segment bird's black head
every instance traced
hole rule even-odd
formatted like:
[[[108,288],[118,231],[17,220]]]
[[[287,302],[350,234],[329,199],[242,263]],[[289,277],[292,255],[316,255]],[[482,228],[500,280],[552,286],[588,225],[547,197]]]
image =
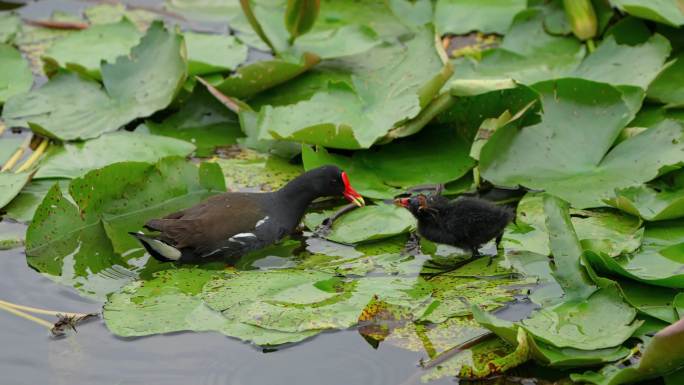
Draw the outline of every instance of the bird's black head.
[[[417,217],[422,214],[423,210],[427,207],[427,197],[422,194],[406,198],[400,198],[395,200],[394,203],[399,206],[403,207],[409,210],[413,215]]]
[[[363,198],[352,187],[349,181],[347,174],[334,165],[326,165],[310,170],[296,179],[305,181],[308,188],[314,192],[316,196],[337,196],[341,195],[351,202],[359,206],[365,205]]]

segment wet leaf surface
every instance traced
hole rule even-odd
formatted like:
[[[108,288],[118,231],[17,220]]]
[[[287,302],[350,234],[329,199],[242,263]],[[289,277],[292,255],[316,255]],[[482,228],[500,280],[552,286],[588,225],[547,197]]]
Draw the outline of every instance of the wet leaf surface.
[[[4,103],[11,97],[15,95],[20,94],[29,90],[33,82],[33,78],[27,62],[23,59],[19,51],[9,45],[0,43],[0,67],[4,69],[0,72],[0,106]]]
[[[25,94],[14,97],[5,105],[2,116],[8,125],[25,126],[30,124],[33,130],[47,136],[63,140],[83,139],[94,138],[105,132],[113,131],[136,118],[147,116],[169,105],[185,76],[186,66],[181,50],[181,37],[164,29],[158,22],[150,28],[140,44],[131,51],[132,57],[124,56],[120,57],[113,63],[106,63],[101,66],[104,89],[96,82],[68,72],[59,74],[42,87]],[[164,62],[162,66],[152,65],[159,62]]]

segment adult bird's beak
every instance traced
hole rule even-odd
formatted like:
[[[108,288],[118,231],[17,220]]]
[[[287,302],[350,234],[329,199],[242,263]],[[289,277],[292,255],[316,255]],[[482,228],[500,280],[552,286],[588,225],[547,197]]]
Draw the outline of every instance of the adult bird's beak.
[[[407,208],[409,205],[409,198],[397,198],[399,199],[395,199],[394,202],[395,205]]]
[[[342,172],[342,178],[344,183],[345,189],[343,193],[344,197],[352,203],[360,207],[362,207],[366,204],[362,196],[352,188],[347,175],[345,172]]]

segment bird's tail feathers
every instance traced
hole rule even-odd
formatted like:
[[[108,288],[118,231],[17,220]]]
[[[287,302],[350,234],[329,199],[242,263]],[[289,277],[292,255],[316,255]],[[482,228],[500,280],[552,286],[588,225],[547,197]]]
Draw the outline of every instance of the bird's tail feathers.
[[[145,249],[149,252],[151,256],[158,260],[164,262],[177,261],[182,257],[182,252],[176,248],[162,241],[151,236],[146,235],[140,232],[137,233],[133,232],[128,233],[137,239],[138,239]]]

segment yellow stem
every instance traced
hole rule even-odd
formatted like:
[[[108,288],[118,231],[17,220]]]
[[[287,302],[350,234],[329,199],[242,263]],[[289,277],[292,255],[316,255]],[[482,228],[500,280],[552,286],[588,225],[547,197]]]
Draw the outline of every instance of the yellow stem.
[[[78,316],[76,317],[86,316],[86,314],[80,313],[72,313],[49,310],[30,307],[16,304],[1,300],[0,301],[0,306],[10,307],[17,310],[24,311],[37,314],[41,314],[50,315],[55,317],[59,314],[69,317]]]
[[[54,325],[40,318],[31,315],[11,307],[0,304],[0,309],[4,310],[19,317],[32,321],[41,325],[51,330]]]
[[[0,136],[2,136],[7,127],[5,123],[0,118]]]
[[[19,173],[28,170],[40,157],[45,151],[50,141],[44,137],[38,147],[24,163],[21,167],[14,172]]]
[[[31,136],[28,136],[25,140],[9,159],[7,161],[4,166],[0,170],[0,172],[10,171],[18,161],[19,161],[30,144]]]

